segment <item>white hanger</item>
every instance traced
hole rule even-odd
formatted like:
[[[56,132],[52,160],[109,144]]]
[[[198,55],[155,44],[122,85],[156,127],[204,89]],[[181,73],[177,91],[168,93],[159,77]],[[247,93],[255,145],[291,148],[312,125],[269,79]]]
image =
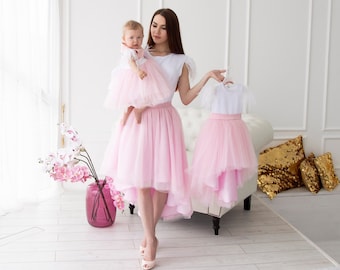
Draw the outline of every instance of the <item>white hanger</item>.
[[[229,68],[228,66],[226,75],[223,81],[223,84],[227,86],[228,87],[229,87],[234,84],[234,81],[231,79],[230,74],[230,66]]]

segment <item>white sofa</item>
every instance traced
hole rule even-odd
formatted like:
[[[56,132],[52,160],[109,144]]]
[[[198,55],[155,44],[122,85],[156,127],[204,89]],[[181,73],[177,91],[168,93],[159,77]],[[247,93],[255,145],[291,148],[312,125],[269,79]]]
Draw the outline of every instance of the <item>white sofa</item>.
[[[177,109],[181,117],[183,126],[186,148],[189,164],[190,164],[195,144],[196,139],[200,131],[202,125],[209,115],[209,111],[191,107],[181,108],[177,108]],[[251,136],[257,156],[263,148],[273,140],[273,129],[269,122],[265,120],[250,114],[243,114],[242,118],[246,123],[251,135]],[[219,207],[216,203],[213,203],[207,207],[194,200],[192,200],[193,211],[206,214],[212,216],[213,228],[216,236],[218,235],[220,218],[232,208]],[[238,200],[237,204],[242,201],[244,201],[244,210],[250,210],[251,206],[251,196],[257,189],[257,174],[252,177],[252,179],[246,182],[238,191]],[[133,214],[134,209],[134,205],[130,204],[130,213]]]
[[[183,125],[186,148],[189,163],[190,163],[195,144],[196,139],[203,123],[207,118],[210,112],[200,109],[187,107],[185,108],[178,108],[178,111],[181,117]],[[250,132],[252,140],[257,156],[263,148],[273,140],[273,129],[269,122],[265,120],[250,114],[243,114],[242,118],[245,122]],[[219,207],[216,203],[212,203],[207,207],[194,200],[192,200],[193,211],[211,215],[213,222],[213,228],[216,236],[218,235],[220,218],[232,208]],[[250,210],[251,204],[251,196],[257,189],[257,174],[252,177],[252,179],[246,182],[238,191],[238,200],[237,204],[242,201],[244,201],[244,210]]]

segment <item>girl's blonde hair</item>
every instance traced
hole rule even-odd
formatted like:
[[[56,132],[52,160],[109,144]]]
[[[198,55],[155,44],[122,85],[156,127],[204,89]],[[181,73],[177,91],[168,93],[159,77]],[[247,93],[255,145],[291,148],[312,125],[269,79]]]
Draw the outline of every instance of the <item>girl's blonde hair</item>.
[[[123,27],[123,37],[124,35],[126,30],[136,30],[140,29],[141,30],[143,35],[144,35],[143,31],[143,27],[141,23],[138,22],[133,20],[130,20],[126,22]]]

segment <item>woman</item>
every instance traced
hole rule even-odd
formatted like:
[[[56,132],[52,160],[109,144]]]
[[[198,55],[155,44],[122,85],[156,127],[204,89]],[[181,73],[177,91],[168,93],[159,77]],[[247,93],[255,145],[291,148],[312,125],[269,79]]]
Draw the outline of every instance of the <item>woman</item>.
[[[103,172],[114,179],[116,188],[125,194],[125,199],[133,203],[137,201],[144,232],[144,238],[141,243],[140,252],[143,257],[142,264],[142,269],[152,269],[155,265],[156,252],[158,244],[156,236],[156,225],[160,218],[168,219],[180,217],[191,218],[192,212],[189,190],[190,185],[185,172],[187,164],[181,120],[176,110],[171,104],[172,95],[167,102],[153,107],[149,107],[143,112],[141,122],[137,123],[133,117],[129,117],[122,123],[114,137],[109,144],[103,166]],[[213,70],[207,73],[203,77],[194,87],[190,88],[189,74],[193,68],[193,62],[184,54],[177,15],[170,9],[160,9],[155,12],[152,18],[149,30],[148,47],[152,58],[158,63],[174,92],[178,91],[183,104],[187,105],[197,96],[210,77],[221,83],[225,77],[221,74],[226,70]]]

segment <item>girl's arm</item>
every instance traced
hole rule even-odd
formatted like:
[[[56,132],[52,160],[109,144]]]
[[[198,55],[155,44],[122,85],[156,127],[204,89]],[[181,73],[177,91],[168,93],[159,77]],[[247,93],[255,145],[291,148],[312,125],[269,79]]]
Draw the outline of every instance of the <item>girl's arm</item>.
[[[138,75],[140,79],[144,79],[147,75],[146,72],[140,69],[139,68],[136,62],[136,60],[132,55],[130,61],[130,66],[134,72]]]
[[[221,74],[227,71],[225,70],[212,70],[205,74],[201,80],[194,86],[190,89],[189,74],[188,68],[184,64],[183,68],[181,76],[180,76],[177,88],[179,92],[181,100],[184,105],[187,105],[191,103],[197,96],[203,87],[208,81],[211,78],[215,79],[216,81],[221,82],[224,80],[224,76]]]

